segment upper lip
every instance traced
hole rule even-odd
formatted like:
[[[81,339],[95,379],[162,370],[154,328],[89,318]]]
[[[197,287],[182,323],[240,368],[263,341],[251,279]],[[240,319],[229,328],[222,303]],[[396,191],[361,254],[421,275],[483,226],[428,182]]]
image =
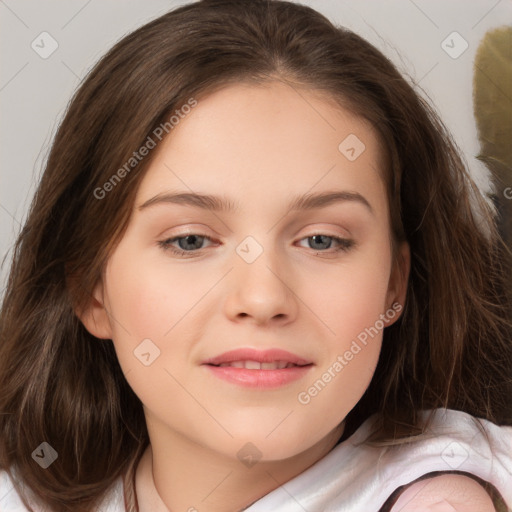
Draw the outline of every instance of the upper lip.
[[[245,348],[243,349],[237,349],[226,352],[212,358],[206,360],[201,364],[219,365],[223,363],[231,363],[237,361],[254,361],[262,363],[271,363],[277,361],[286,361],[286,362],[301,366],[311,364],[312,362],[287,351],[280,349],[257,350],[250,348]]]

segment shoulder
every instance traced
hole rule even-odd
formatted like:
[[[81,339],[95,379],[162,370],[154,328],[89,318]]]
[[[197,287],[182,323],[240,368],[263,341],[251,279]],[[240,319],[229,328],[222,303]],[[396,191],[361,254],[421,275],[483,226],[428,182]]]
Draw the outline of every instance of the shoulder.
[[[407,488],[391,510],[405,512],[424,510],[455,512],[495,512],[495,505],[503,503],[512,508],[512,488],[509,484],[511,475],[512,455],[510,448],[512,444],[512,426],[499,426],[487,420],[474,417],[461,411],[447,410],[435,410],[430,424],[422,435],[404,444],[397,444],[382,454],[381,460],[384,465],[378,472],[385,474],[385,480],[390,483],[389,490],[393,493],[400,488]],[[425,410],[424,417],[431,412]],[[387,496],[391,501],[391,493]]]
[[[23,512],[27,511],[14,487],[13,483],[7,471],[3,470],[0,470],[0,510],[10,511]]]
[[[496,512],[491,498],[487,492],[477,481],[470,477],[458,474],[447,474],[425,479],[412,484],[400,497],[392,508],[390,512],[416,512],[420,510],[436,512]]]
[[[29,512],[15,488],[9,472],[0,469],[0,512]],[[124,501],[123,482],[122,477],[119,477],[105,495],[98,509],[100,512],[121,512],[125,510]],[[41,512],[49,510],[44,505],[36,501],[32,496],[29,500],[33,512]]]

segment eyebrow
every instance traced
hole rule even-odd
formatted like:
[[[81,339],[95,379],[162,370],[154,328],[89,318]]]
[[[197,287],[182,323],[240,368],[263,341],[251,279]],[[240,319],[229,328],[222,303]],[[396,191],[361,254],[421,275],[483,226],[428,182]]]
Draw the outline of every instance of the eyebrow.
[[[184,192],[172,192],[157,195],[149,199],[139,206],[138,209],[142,210],[155,205],[164,204],[178,204],[200,208],[217,212],[236,212],[239,208],[238,204],[226,198],[212,195]],[[324,193],[308,194],[298,196],[292,199],[288,206],[289,210],[295,211],[300,210],[310,210],[328,207],[333,204],[345,202],[353,202],[358,203],[366,207],[370,213],[374,214],[373,208],[364,196],[356,192],[346,191],[329,191]]]

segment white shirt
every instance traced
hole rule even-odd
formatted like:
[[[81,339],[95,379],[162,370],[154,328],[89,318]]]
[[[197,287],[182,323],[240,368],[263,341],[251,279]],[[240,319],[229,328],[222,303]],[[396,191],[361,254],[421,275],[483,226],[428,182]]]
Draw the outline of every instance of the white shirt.
[[[414,438],[412,442],[385,447],[377,447],[360,444],[369,433],[374,419],[370,417],[353,435],[330,451],[327,455],[305,471],[275,490],[269,493],[247,508],[246,512],[360,512],[377,512],[396,488],[407,484],[428,473],[439,471],[457,471],[475,475],[495,486],[509,508],[512,509],[512,426],[500,427],[486,420],[480,420],[460,411],[437,409],[428,433]],[[2,471],[0,475],[0,512],[26,512],[6,472]],[[100,508],[101,512],[124,512],[123,485],[119,478],[106,496]],[[477,421],[482,425],[485,434],[478,428]],[[34,511],[40,511],[35,504]]]

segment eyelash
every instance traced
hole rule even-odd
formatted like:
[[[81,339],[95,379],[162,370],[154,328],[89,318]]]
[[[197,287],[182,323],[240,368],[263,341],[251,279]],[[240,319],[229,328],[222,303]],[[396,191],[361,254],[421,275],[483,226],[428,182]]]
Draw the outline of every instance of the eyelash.
[[[194,254],[202,249],[197,249],[189,251],[185,251],[174,247],[170,244],[172,243],[190,236],[197,236],[206,239],[211,242],[213,240],[209,236],[199,233],[190,233],[159,241],[158,244],[164,251],[169,251],[176,255],[188,258],[197,256]],[[333,251],[327,252],[329,250],[316,250],[317,253],[325,253],[325,255],[334,255],[340,252],[347,252],[354,247],[355,243],[352,239],[346,239],[321,233],[315,233],[307,237],[302,238],[301,240],[312,238],[316,236],[324,236],[331,239],[340,246]]]

